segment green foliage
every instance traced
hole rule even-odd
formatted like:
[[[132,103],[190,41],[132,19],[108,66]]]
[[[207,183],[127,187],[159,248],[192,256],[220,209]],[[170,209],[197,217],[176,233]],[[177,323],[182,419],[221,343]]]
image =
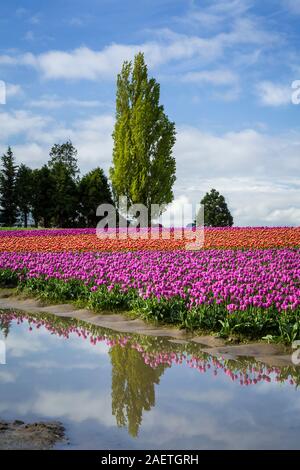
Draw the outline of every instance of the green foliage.
[[[129,434],[133,437],[137,437],[142,420],[143,410],[149,411],[155,404],[155,384],[159,384],[160,378],[168,366],[164,364],[154,369],[149,367],[144,361],[142,355],[137,351],[131,348],[126,348],[116,345],[109,351],[112,367],[112,413],[116,418],[117,426],[122,427],[127,426]]]
[[[50,159],[48,162],[48,167],[53,171],[58,164],[66,168],[66,170],[73,179],[79,172],[77,161],[77,151],[70,140],[62,144],[56,144],[51,148],[50,153]]]
[[[77,217],[78,203],[78,195],[76,183],[62,163],[57,163],[53,169],[52,174],[54,181],[54,191],[55,197],[53,203],[53,224],[56,226],[61,228],[74,226]]]
[[[278,331],[279,313],[274,311],[266,311],[258,309],[253,309],[255,310],[241,312],[227,313],[224,319],[220,321],[221,328],[220,333],[221,336],[227,337],[232,334],[238,334],[250,338],[250,339],[261,338],[265,335],[270,335]]]
[[[62,144],[56,144],[51,148],[49,164],[37,169],[32,169],[23,164],[17,167],[11,147],[1,158],[2,168],[0,175],[0,222],[6,229],[13,228],[19,219],[26,229],[30,215],[33,219],[35,226],[53,227],[72,227],[81,226],[96,227],[97,223],[96,210],[101,203],[113,203],[111,191],[106,176],[101,168],[94,169],[80,179],[77,174],[79,170],[77,164],[77,151],[70,141]]]
[[[0,272],[0,286],[3,287],[17,287],[19,283],[19,278],[18,273],[9,269],[1,269]]]
[[[34,190],[32,194],[32,215],[34,219],[36,227],[40,224],[47,228],[51,226],[52,219],[54,215],[55,185],[56,185],[54,177],[52,173],[48,167],[45,164],[42,168],[33,170],[32,174]]]
[[[27,278],[25,271],[17,273],[7,269],[0,271],[0,286],[13,286],[18,285],[19,289],[47,301],[57,302],[66,301],[72,301],[96,311],[111,310],[115,311],[120,310],[132,311],[139,317],[146,320],[176,325],[178,327],[193,330],[197,329],[208,332],[217,332],[223,337],[234,335],[241,338],[256,339],[279,340],[289,344],[300,337],[300,310],[279,312],[275,309],[266,310],[257,308],[252,308],[245,311],[236,311],[232,313],[228,313],[226,304],[217,304],[205,305],[188,309],[184,300],[178,296],[171,299],[152,297],[145,299],[139,296],[137,291],[133,289],[125,292],[117,285],[110,289],[105,286],[100,286],[96,290],[91,289],[92,285],[88,285],[76,279],[64,280],[43,277],[37,278]]]
[[[74,226],[78,213],[78,205],[79,201],[78,196],[78,191],[76,175],[78,171],[77,162],[77,151],[70,141],[63,144],[55,144],[50,151],[50,159],[48,164],[54,183],[54,198],[52,199],[53,205],[53,221],[54,225],[62,228]]]
[[[287,312],[278,319],[279,327],[279,335],[282,340],[287,343],[291,343],[296,340],[300,338],[300,315],[299,311],[297,312]]]
[[[25,228],[27,227],[28,223],[28,217],[31,210],[32,202],[33,195],[35,191],[35,187],[33,177],[33,171],[27,165],[21,164],[18,169],[16,176],[15,188],[16,190],[16,200],[18,211],[20,215]]]
[[[99,205],[104,203],[113,204],[111,191],[108,182],[107,178],[101,168],[96,168],[83,176],[79,183],[79,189],[78,187],[80,205],[79,208],[81,217],[82,225],[89,227],[96,227],[97,221],[96,210]]]
[[[146,320],[151,320],[157,322],[169,323],[174,324],[181,325],[183,320],[184,314],[186,310],[183,299],[179,298],[167,299],[159,299],[155,297],[151,297],[148,299],[143,299],[138,296],[132,304],[132,306],[137,314],[138,313],[140,317]]]
[[[204,206],[204,225],[208,227],[229,227],[233,225],[233,218],[229,210],[224,197],[220,193],[213,188],[209,193],[207,193],[201,201]]]
[[[38,295],[39,298],[45,301],[57,302],[66,301],[74,301],[81,300],[87,301],[89,295],[89,291],[88,287],[78,280],[74,279],[64,281],[52,278],[47,280],[42,277],[40,278],[25,278],[19,285],[20,289],[29,294]]]
[[[127,196],[130,205],[135,204],[143,204],[149,208],[151,204],[158,204],[162,206],[171,202],[174,198],[172,189],[175,179],[176,166],[172,151],[175,141],[175,124],[169,120],[164,111],[163,106],[159,104],[160,94],[160,87],[154,78],[149,79],[147,67],[145,63],[143,53],[135,55],[134,65],[130,62],[124,62],[122,70],[117,79],[116,112],[116,121],[113,136],[114,141],[113,156],[113,165],[109,172],[112,183],[113,191],[116,202],[120,196]]]
[[[15,162],[15,158],[12,151],[9,146],[6,154],[3,154],[1,158],[1,166],[2,166],[0,174],[0,203],[1,207],[0,212],[0,220],[1,224],[7,226],[11,226],[15,224],[17,219],[16,187],[15,186],[16,180],[17,166]]]
[[[130,291],[126,293],[122,292],[117,284],[112,290],[108,290],[106,286],[101,286],[95,291],[90,292],[89,298],[87,306],[92,309],[96,311],[107,310],[127,310],[131,308],[132,302],[136,295],[135,291]]]

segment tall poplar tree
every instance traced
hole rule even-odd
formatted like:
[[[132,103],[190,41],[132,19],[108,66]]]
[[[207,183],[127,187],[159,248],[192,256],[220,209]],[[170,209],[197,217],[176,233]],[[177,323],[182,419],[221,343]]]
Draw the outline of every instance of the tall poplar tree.
[[[148,78],[148,72],[143,53],[139,53],[135,56],[134,63],[124,62],[122,70],[117,79],[116,108],[116,121],[113,134],[114,143],[113,154],[113,163],[110,173],[114,197],[117,203],[119,196],[127,196],[129,204],[144,204],[149,210],[151,204],[158,204],[163,206],[171,202],[174,197],[172,189],[175,179],[176,164],[172,152],[175,141],[175,124],[169,120],[164,111],[164,107],[160,103],[160,86],[154,78]],[[151,222],[149,213],[148,223]]]

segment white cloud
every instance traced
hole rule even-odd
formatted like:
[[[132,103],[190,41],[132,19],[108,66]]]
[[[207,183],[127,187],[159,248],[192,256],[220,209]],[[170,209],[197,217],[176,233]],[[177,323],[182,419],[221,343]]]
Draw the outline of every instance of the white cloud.
[[[211,2],[210,9],[210,11],[223,15],[230,16],[238,16],[244,14],[250,8],[252,4],[252,0],[219,0],[215,2]]]
[[[178,129],[178,134],[175,152],[177,163],[177,181],[175,185],[177,198],[185,197],[191,202],[199,202],[206,191],[214,187],[225,195],[234,216],[236,225],[300,225],[299,215],[300,201],[300,184],[296,176],[298,173],[300,149],[300,136],[296,134],[277,136],[273,136],[251,129],[219,135],[204,132],[192,127],[183,127]]]
[[[291,224],[291,225],[295,224],[295,220],[300,226],[300,205],[297,206],[299,207],[293,207],[278,209],[272,210],[266,217],[267,222],[273,223],[278,225],[279,224],[281,220],[285,220],[287,224]]]
[[[3,55],[0,55],[0,65],[17,65],[19,61],[17,57],[14,57],[7,54]]]
[[[87,47],[83,46],[70,51],[52,50],[39,54],[28,53],[14,57],[0,56],[0,63],[8,65],[19,64],[33,67],[41,73],[46,79],[86,79],[91,80],[115,78],[115,74],[119,71],[124,60],[131,60],[138,51],[144,52],[146,60],[150,67],[156,67],[170,62],[185,63],[189,60],[196,60],[198,65],[208,64],[223,56],[226,49],[236,46],[251,45],[259,46],[263,48],[272,46],[280,40],[277,34],[266,31],[252,18],[240,17],[235,20],[230,30],[206,37],[196,35],[178,34],[169,29],[154,30],[148,31],[153,39],[140,44],[110,44],[99,50],[93,50]]]
[[[63,51],[50,51],[36,56],[30,53],[26,54],[19,58],[19,63],[26,65],[31,65],[41,72],[46,79],[84,79],[95,80],[101,78],[113,78],[119,71],[124,60],[132,60],[135,54],[142,50],[145,54],[146,60],[149,65],[154,67],[169,61],[186,59],[190,57],[198,57],[209,60],[221,53],[221,45],[217,40],[216,42],[196,37],[192,37],[181,35],[170,36],[167,44],[161,44],[157,42],[146,43],[139,45],[130,45],[112,44],[99,51],[95,51],[85,47],[81,47],[69,52]]]
[[[13,146],[13,150],[16,156],[19,163],[24,163],[34,168],[40,167],[48,161],[50,147],[35,142],[31,143],[18,144]],[[5,145],[1,145],[1,150],[2,152],[6,151],[7,146],[9,142]]]
[[[51,146],[56,142],[61,142],[71,139],[78,150],[80,166],[83,172],[87,171],[96,166],[102,166],[107,170],[111,161],[112,149],[112,139],[111,135],[114,123],[114,118],[110,114],[106,114],[93,116],[87,119],[82,119],[74,121],[72,125],[67,127],[62,123],[56,121],[52,118],[43,115],[30,113],[32,112],[20,110],[19,111],[0,113],[0,152],[4,152],[8,144],[12,145],[17,159],[25,163],[30,166],[37,167],[47,162]],[[14,145],[12,141],[19,140],[20,135],[23,141]]]
[[[16,375],[9,371],[1,370],[0,371],[0,383],[12,383],[16,381]]]
[[[41,131],[47,127],[51,119],[43,116],[37,116],[30,113],[26,111],[20,110],[19,111],[7,112],[0,113],[0,139],[4,140],[8,140],[13,136],[25,134],[27,138],[29,137],[36,138],[36,133]]]
[[[6,83],[6,95],[8,98],[13,97],[18,95],[22,95],[23,93],[22,87],[18,84]]]
[[[207,7],[204,6],[198,7],[191,1],[191,6],[186,15],[176,18],[177,21],[181,23],[188,23],[201,25],[201,27],[210,28],[214,28],[219,26],[226,21],[232,21],[232,20],[245,15],[251,6],[251,2],[248,0],[220,0],[216,2],[211,1]]]
[[[215,70],[208,70],[193,72],[189,72],[185,74],[181,79],[185,82],[194,82],[199,84],[204,83],[209,83],[216,86],[229,85],[235,84],[238,80],[238,76],[230,70],[224,69],[219,69]]]
[[[261,104],[268,106],[275,106],[273,107],[284,105],[291,103],[292,93],[291,86],[286,85],[278,84],[268,81],[263,81],[257,85],[257,93],[259,97]]]
[[[236,225],[300,225],[299,215],[300,201],[300,184],[297,178],[300,154],[300,136],[297,132],[274,136],[262,130],[246,129],[239,132],[232,132],[221,134],[205,132],[198,128],[180,125],[177,129],[177,141],[174,151],[177,163],[177,179],[174,190],[176,198],[172,206],[177,221],[180,216],[180,206],[184,203],[198,203],[206,191],[214,187],[224,194],[233,213]],[[9,142],[13,147],[17,160],[35,167],[47,162],[50,148],[55,143],[71,139],[78,150],[79,165],[83,173],[97,166],[102,166],[107,173],[112,157],[112,133],[115,118],[109,114],[94,115],[87,119],[75,120],[68,128],[63,123],[42,115],[21,111],[9,113],[0,113],[0,151],[5,151]],[[23,136],[22,143],[14,144],[13,140],[19,140],[19,135]]]
[[[87,108],[96,108],[105,106],[110,106],[109,103],[105,103],[98,100],[85,100],[75,99],[71,98],[63,99],[56,97],[49,97],[45,96],[40,99],[30,101],[28,104],[29,107],[49,109],[50,110],[62,108],[66,107]]]

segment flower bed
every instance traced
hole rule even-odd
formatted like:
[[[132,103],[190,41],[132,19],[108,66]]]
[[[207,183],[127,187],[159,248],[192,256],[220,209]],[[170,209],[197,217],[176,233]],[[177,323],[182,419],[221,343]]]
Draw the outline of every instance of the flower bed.
[[[207,250],[195,252],[181,250],[164,252],[160,251],[145,251],[105,253],[87,252],[82,253],[66,252],[41,253],[37,252],[30,253],[0,252],[0,280],[4,283],[15,283],[31,292],[52,300],[62,301],[79,300],[93,309],[122,309],[135,310],[143,318],[172,323],[189,328],[199,328],[211,331],[220,331],[223,336],[235,333],[253,337],[261,337],[267,334],[278,336],[289,342],[300,337],[300,249],[280,249],[250,250]]]
[[[185,248],[187,243],[194,237],[193,229],[166,229],[160,230],[154,229],[150,238],[150,231],[145,233],[149,238],[139,237],[134,230],[130,229],[128,238],[124,230],[120,230],[116,237],[114,231],[102,232],[101,238],[97,237],[95,229],[52,229],[50,230],[24,230],[0,231],[0,251],[6,251],[17,252],[21,251],[34,252],[81,251],[125,251],[146,250],[171,251]],[[282,227],[270,228],[266,227],[238,228],[205,228],[204,248],[209,249],[219,248],[226,249],[230,248],[239,249],[250,249],[300,247],[300,228]]]

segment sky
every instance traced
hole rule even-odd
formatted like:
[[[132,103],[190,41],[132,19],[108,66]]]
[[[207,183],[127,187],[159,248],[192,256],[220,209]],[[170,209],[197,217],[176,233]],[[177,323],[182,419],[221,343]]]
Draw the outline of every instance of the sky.
[[[0,80],[6,85],[6,104],[0,104],[0,154],[11,144],[17,160],[35,168],[48,161],[50,146],[70,139],[78,150],[79,163],[82,174],[100,165],[107,173],[111,163],[115,104],[116,76],[124,60],[132,60],[136,52],[143,51],[151,75],[161,84],[161,101],[169,118],[176,123],[177,139],[174,149],[177,165],[177,180],[174,187],[175,199],[171,208],[177,215],[181,204],[198,202],[209,189],[215,188],[223,194],[233,215],[235,225],[300,225],[300,105],[293,100],[292,82],[300,79],[300,57],[298,49],[300,37],[300,0],[130,0],[51,0],[28,1],[2,0],[0,10]]]

